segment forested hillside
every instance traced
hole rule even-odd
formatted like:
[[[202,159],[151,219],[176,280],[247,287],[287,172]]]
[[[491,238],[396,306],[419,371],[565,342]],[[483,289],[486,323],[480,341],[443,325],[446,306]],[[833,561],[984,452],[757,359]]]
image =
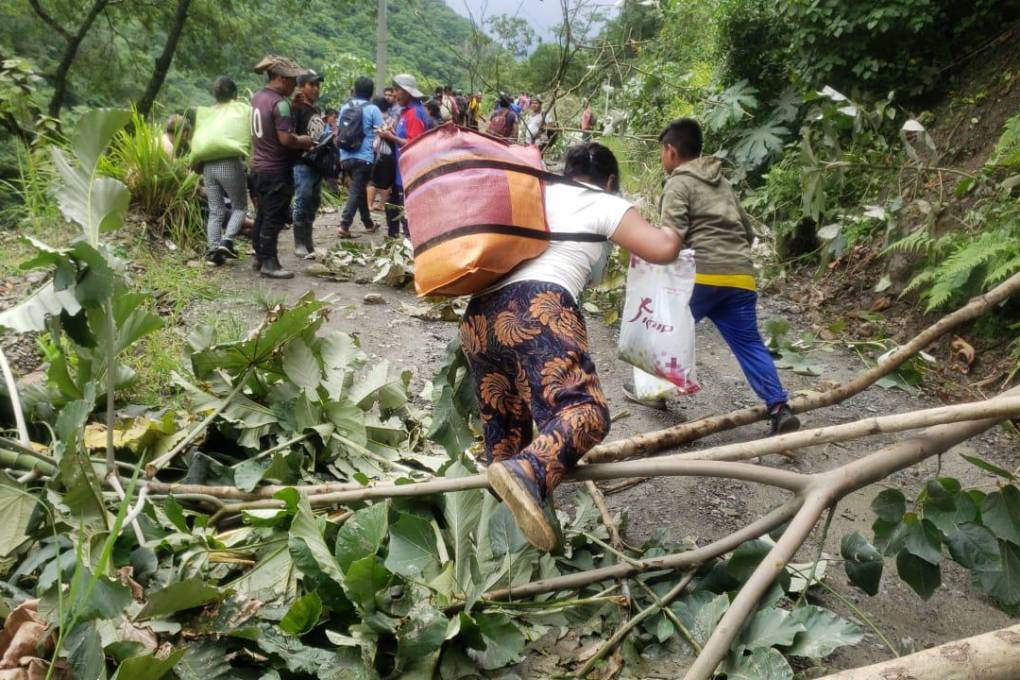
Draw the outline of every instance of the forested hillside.
[[[375,0],[6,0],[0,7],[0,526],[0,677],[4,680],[418,680],[683,677],[687,680],[847,680],[851,677],[972,678],[1015,680],[1020,663],[1020,69],[1020,0],[621,0],[536,0],[561,7],[563,23],[541,44],[521,12],[460,17],[449,0],[389,0],[388,76],[410,71],[424,91],[440,84],[483,90],[486,115],[500,92],[537,94],[520,119],[536,126],[546,166],[586,181],[623,179],[618,197],[567,185],[546,221],[589,231],[551,257],[494,295],[416,296],[414,214],[465,222],[426,241],[441,268],[524,230],[508,223],[472,224],[498,201],[533,219],[543,205],[534,167],[521,174],[502,147],[496,171],[443,158],[411,181],[407,212],[399,187],[351,224],[367,175],[385,191],[387,153],[346,159],[345,171],[275,148],[271,172],[235,155],[198,160],[185,151],[184,132],[163,136],[170,115],[210,101],[209,84],[222,73],[237,77],[243,99],[263,82],[250,68],[268,52],[324,72],[323,102],[340,104],[356,75],[375,75]],[[717,199],[702,215],[671,181],[703,162],[659,137],[679,117],[695,118],[721,173],[696,179]],[[665,370],[628,351],[627,326],[679,334],[653,348],[673,360]],[[726,245],[707,249],[728,272],[704,271],[670,227],[694,240],[694,221]],[[554,279],[588,279],[595,259],[606,275],[577,293]],[[303,202],[322,200],[302,221],[290,194],[300,182]],[[231,133],[249,143],[247,108],[244,115]],[[470,132],[444,126],[427,141]],[[474,137],[472,154],[500,145]],[[762,395],[765,374],[781,396]]]

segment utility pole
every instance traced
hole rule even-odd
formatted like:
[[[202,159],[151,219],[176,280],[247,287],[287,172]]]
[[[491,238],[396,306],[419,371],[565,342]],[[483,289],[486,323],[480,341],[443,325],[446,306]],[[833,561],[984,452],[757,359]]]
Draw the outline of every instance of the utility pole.
[[[376,71],[375,76],[375,92],[380,95],[385,86],[386,72],[387,40],[388,29],[387,28],[387,0],[378,0],[377,17]]]

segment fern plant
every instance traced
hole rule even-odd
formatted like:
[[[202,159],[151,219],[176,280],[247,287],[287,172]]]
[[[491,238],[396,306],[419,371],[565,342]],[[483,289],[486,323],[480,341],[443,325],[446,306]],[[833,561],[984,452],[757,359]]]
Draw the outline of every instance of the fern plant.
[[[949,232],[935,239],[925,226],[887,247],[886,252],[907,252],[924,256],[917,272],[902,293],[918,293],[925,303],[928,312],[961,302],[973,295],[982,293],[1020,270],[1020,206],[1007,196],[998,196],[968,213],[966,224],[972,225],[970,229]]]

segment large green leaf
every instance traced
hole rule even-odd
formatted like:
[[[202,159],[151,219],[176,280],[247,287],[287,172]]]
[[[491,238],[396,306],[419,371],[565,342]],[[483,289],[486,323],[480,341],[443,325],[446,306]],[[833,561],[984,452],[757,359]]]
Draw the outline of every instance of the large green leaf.
[[[349,397],[354,402],[363,410],[368,410],[376,401],[383,409],[396,409],[404,405],[407,400],[407,387],[410,377],[409,372],[399,372],[391,368],[387,361],[379,361],[370,368],[367,373],[355,381],[350,390]]]
[[[306,343],[300,338],[295,338],[284,347],[282,365],[285,374],[292,382],[303,390],[309,399],[318,399],[317,390],[321,381],[321,369],[318,361]]]
[[[254,640],[263,651],[280,659],[288,670],[295,673],[303,673],[317,678],[330,673],[335,669],[337,658],[333,651],[307,646],[295,637],[283,634],[275,626],[268,624],[261,624],[253,631],[249,629],[235,633],[235,637]]]
[[[179,680],[219,680],[233,677],[234,674],[229,662],[230,656],[230,647],[219,641],[206,638],[188,644],[183,656],[173,669],[175,674]]]
[[[942,542],[941,535],[938,529],[930,520],[925,518],[918,521],[907,522],[908,528],[904,535],[903,542],[903,549],[933,564],[938,564],[942,558],[941,546]]]
[[[57,201],[62,213],[67,219],[80,225],[87,240],[92,245],[98,243],[99,234],[118,228],[122,225],[130,202],[130,193],[124,184],[118,180],[108,177],[91,177],[87,169],[79,167],[73,167],[60,149],[53,147],[51,150],[54,163],[61,180]]]
[[[297,512],[292,522],[290,530],[290,539],[300,541],[307,547],[317,567],[325,576],[339,584],[343,584],[343,576],[336,560],[326,544],[323,535],[323,529],[319,522],[313,514],[307,498],[303,496],[299,500]]]
[[[32,513],[37,504],[36,498],[19,487],[4,474],[0,474],[0,516],[4,517],[4,522],[0,524],[0,557],[5,557],[24,542],[27,538],[27,530]]]
[[[315,299],[313,293],[307,293],[293,307],[273,309],[261,325],[246,338],[239,341],[219,344],[194,350],[191,355],[192,369],[198,378],[205,379],[217,370],[223,370],[236,375],[249,367],[263,364],[275,355],[289,341],[308,332],[316,330],[321,324],[326,303]]]
[[[491,670],[503,667],[517,662],[524,650],[526,642],[525,638],[509,618],[504,615],[498,614],[477,613],[473,616],[485,643],[485,650],[480,653],[471,653],[483,669]]]
[[[858,627],[829,610],[812,605],[803,605],[793,611],[790,619],[803,626],[804,630],[796,635],[793,644],[786,653],[791,655],[821,659],[827,657],[838,647],[858,644],[865,635]]]
[[[488,525],[488,536],[493,556],[502,557],[508,553],[514,554],[522,550],[528,545],[527,540],[523,535],[509,510],[505,504],[497,504],[492,513]]]
[[[999,568],[994,570],[976,570],[975,579],[982,589],[1004,606],[1011,610],[1020,604],[1020,546],[1006,541],[999,541],[999,548],[1001,555],[1001,562]]]
[[[221,599],[225,595],[224,591],[198,578],[190,578],[170,585],[150,595],[146,604],[134,619],[138,621],[165,616],[179,611],[204,605]]]
[[[732,680],[793,680],[793,672],[788,662],[778,650],[771,648],[759,648],[749,655],[740,657],[733,667],[727,669],[727,679]]]
[[[353,562],[376,554],[384,541],[388,530],[388,519],[389,503],[384,501],[357,511],[345,521],[338,532],[335,550],[335,556],[341,568],[345,573]]]
[[[473,537],[477,530],[481,515],[483,491],[474,489],[444,494],[443,499],[443,507],[444,519],[451,538],[455,563],[455,577],[461,592],[465,592],[469,587],[471,579],[469,556],[475,549]],[[446,477],[465,477],[474,473],[459,462],[454,462],[446,471]]]
[[[474,444],[475,439],[468,422],[471,414],[477,411],[474,388],[467,365],[467,359],[461,350],[459,336],[449,343],[443,365],[434,380],[432,418],[427,435],[429,439],[443,446],[450,456],[459,456]]]
[[[1020,546],[1020,492],[1014,485],[1007,485],[1000,491],[988,494],[983,501],[981,508],[982,523],[999,538]]]
[[[440,566],[435,531],[429,522],[417,516],[401,512],[398,519],[391,527],[388,554],[384,565],[391,571],[412,580],[430,580],[439,574]]]
[[[69,316],[76,316],[82,309],[72,290],[65,289],[61,290],[55,289],[53,281],[48,281],[12,307],[0,313],[0,327],[19,333],[45,331],[47,318],[65,313]]]
[[[304,635],[317,625],[322,614],[322,601],[316,592],[310,592],[293,602],[279,624],[282,631],[298,636]]]
[[[873,596],[877,594],[884,565],[883,557],[876,548],[868,542],[866,538],[858,532],[854,532],[843,538],[841,545],[841,555],[844,559],[844,568],[851,583]]]
[[[716,594],[703,590],[699,590],[683,597],[675,603],[671,607],[691,633],[695,640],[701,644],[705,643],[711,634],[719,620],[728,608],[730,599],[724,594]]]
[[[896,561],[898,574],[921,598],[927,600],[941,584],[940,566],[906,551],[897,554]]]
[[[751,650],[781,645],[791,645],[798,634],[806,630],[803,624],[797,619],[791,616],[789,611],[778,608],[770,608],[757,610],[751,617],[743,630],[738,644],[745,649]]]
[[[68,659],[75,677],[103,679],[107,677],[104,652],[100,636],[96,628],[96,622],[90,620],[77,625],[68,636],[65,643]]]
[[[894,523],[899,522],[903,517],[906,511],[906,499],[903,493],[897,489],[885,489],[874,498],[871,504],[872,509],[878,517],[887,522]]]
[[[726,571],[735,579],[742,582],[747,580],[760,563],[774,546],[774,542],[764,539],[753,539],[743,543],[735,550],[726,564]]]
[[[277,605],[293,600],[297,593],[297,572],[288,549],[285,545],[274,548],[263,556],[255,566],[230,584],[233,590],[239,595],[259,600],[268,605]]]
[[[962,566],[968,569],[995,570],[1000,566],[1001,562],[998,543],[994,535],[985,527],[972,523],[965,523],[958,526],[955,531],[946,537],[946,544],[952,558]]]
[[[129,110],[117,109],[98,108],[88,110],[78,120],[70,139],[72,149],[82,168],[90,173],[96,166],[100,157],[117,132],[122,129],[131,121],[132,115]]]
[[[407,668],[414,665],[417,660],[425,658],[441,648],[445,640],[448,623],[447,617],[432,605],[426,596],[417,601],[401,622],[396,632],[398,644],[397,654],[398,668]]]
[[[391,574],[373,553],[348,565],[344,582],[344,589],[348,597],[365,612],[375,612],[375,594],[389,583]]]
[[[111,680],[161,680],[179,661],[185,653],[185,649],[177,649],[164,658],[158,658],[153,655],[149,654],[132,657],[125,660],[121,663]]]

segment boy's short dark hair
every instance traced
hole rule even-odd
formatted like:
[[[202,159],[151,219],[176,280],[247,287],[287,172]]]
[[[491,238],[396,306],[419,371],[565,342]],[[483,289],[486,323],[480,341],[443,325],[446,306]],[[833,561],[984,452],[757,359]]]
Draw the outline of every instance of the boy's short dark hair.
[[[361,76],[355,80],[353,88],[355,96],[359,98],[368,100],[371,99],[374,92],[374,81],[366,76]]]
[[[691,118],[680,118],[669,123],[659,136],[659,144],[673,146],[682,157],[691,159],[699,157],[702,153],[703,141],[702,131],[698,122]]]

